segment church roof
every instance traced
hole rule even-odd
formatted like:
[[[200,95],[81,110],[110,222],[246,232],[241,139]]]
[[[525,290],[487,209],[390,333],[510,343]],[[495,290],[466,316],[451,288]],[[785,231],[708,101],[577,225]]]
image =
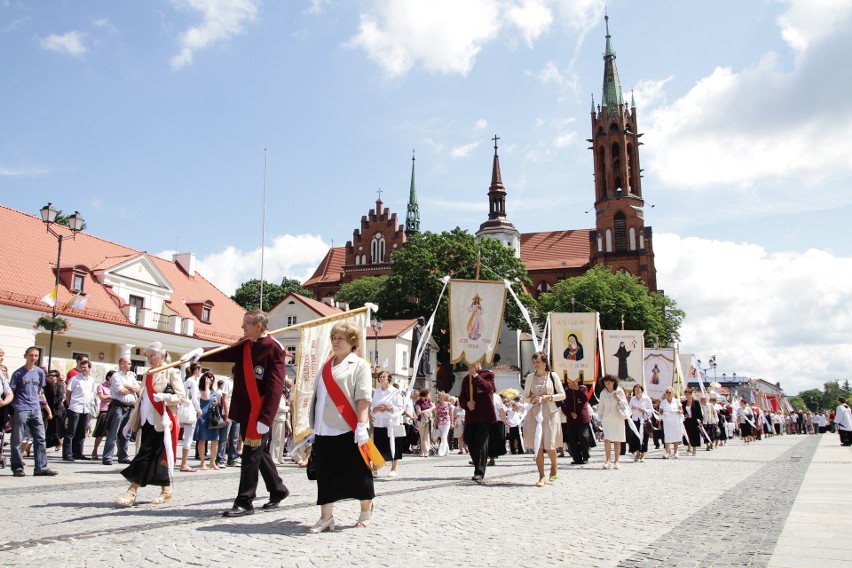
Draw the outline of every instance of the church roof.
[[[93,275],[94,271],[108,270],[135,258],[140,258],[142,262],[152,263],[173,289],[166,305],[182,318],[195,320],[194,335],[201,339],[222,343],[230,343],[242,337],[241,327],[244,310],[220,290],[198,273],[190,276],[175,263],[95,236],[84,231],[62,243],[61,269],[79,267],[84,277],[83,287],[86,303],[83,309],[62,309],[75,294],[60,281],[56,302],[58,313],[79,318],[123,325],[133,326],[121,309],[123,302],[113,291],[111,286],[102,284]],[[57,239],[46,231],[42,219],[0,205],[0,223],[6,236],[0,243],[0,304],[50,313],[50,307],[40,300],[54,288]],[[199,321],[186,304],[199,299],[211,302],[215,307],[210,314],[210,324]],[[54,224],[53,229],[62,234],[70,234],[70,230]]]
[[[330,283],[339,282],[342,276],[346,253],[345,247],[335,247],[330,249],[314,273],[303,285],[307,286],[325,283]]]
[[[555,268],[562,268],[581,267],[587,265],[589,261],[590,249],[589,240],[592,229],[573,230],[527,233],[521,233],[521,259],[528,271]]]

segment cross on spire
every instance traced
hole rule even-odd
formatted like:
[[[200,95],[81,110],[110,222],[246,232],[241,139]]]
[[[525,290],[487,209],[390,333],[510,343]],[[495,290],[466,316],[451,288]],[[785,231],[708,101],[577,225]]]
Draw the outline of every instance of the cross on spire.
[[[381,195],[382,191],[380,187],[377,192],[378,194],[378,201],[381,201]]]
[[[500,139],[495,133],[495,135],[492,139],[494,142],[495,156],[497,155],[497,151],[498,147],[497,141]]]

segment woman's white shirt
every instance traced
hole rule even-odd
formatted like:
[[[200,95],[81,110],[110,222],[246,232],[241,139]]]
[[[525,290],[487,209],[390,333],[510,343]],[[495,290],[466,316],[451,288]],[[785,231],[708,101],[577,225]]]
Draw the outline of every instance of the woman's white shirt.
[[[373,423],[374,427],[386,428],[390,426],[401,424],[404,405],[402,392],[391,386],[384,390],[379,387],[373,391],[371,406],[371,413],[373,417]],[[373,408],[382,405],[393,407],[393,411],[374,412]]]
[[[650,398],[647,394],[643,393],[641,397],[634,396],[630,399],[629,406],[631,413],[631,420],[636,421],[642,420],[643,421],[647,420],[651,415],[653,411],[653,405]]]
[[[663,398],[660,403],[660,411],[664,422],[673,423],[678,423],[683,421],[683,415],[677,412],[682,409],[680,401],[674,398],[670,403],[667,399]]]

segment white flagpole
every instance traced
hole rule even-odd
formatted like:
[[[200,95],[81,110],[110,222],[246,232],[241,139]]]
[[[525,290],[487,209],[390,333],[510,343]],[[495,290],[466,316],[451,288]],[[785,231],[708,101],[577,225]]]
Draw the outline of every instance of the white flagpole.
[[[263,187],[262,218],[261,260],[260,273],[260,286],[259,309],[263,310],[263,297],[264,275],[265,242],[265,227],[267,191],[267,149],[264,147],[264,164]]]

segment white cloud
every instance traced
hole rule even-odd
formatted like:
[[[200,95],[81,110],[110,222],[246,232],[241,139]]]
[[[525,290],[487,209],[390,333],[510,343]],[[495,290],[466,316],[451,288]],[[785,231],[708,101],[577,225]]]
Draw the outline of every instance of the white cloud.
[[[507,20],[512,23],[520,30],[524,40],[528,47],[532,47],[534,41],[538,39],[542,34],[548,30],[553,22],[553,16],[550,9],[545,1],[539,0],[522,0],[520,5],[512,6],[508,9],[506,16]]]
[[[478,131],[479,130],[486,128],[488,124],[487,120],[483,118],[484,119],[480,119],[476,122],[475,127]]]
[[[17,176],[38,176],[50,173],[50,170],[37,166],[24,166],[16,167],[0,166],[0,176],[16,177]]]
[[[778,17],[777,22],[781,29],[782,37],[790,47],[799,52],[806,50],[812,42],[822,37],[830,35],[844,28],[845,21],[850,17],[850,3],[846,0],[791,0],[787,11]]]
[[[465,157],[469,156],[471,152],[479,146],[482,142],[473,142],[468,144],[460,146],[456,146],[452,148],[451,153],[452,158],[456,158]]]
[[[330,0],[309,0],[309,6],[303,13],[311,15],[320,15],[324,13],[327,5],[330,3]]]
[[[120,35],[120,30],[107,18],[101,18],[94,21],[92,25],[95,28],[104,30],[111,35]]]
[[[225,41],[244,32],[244,25],[256,19],[258,10],[258,0],[172,0],[177,8],[200,13],[202,17],[201,24],[191,27],[179,35],[180,53],[170,60],[171,67],[176,70],[192,63],[194,54],[198,51],[220,42]]]
[[[564,148],[572,144],[577,138],[577,132],[570,132],[561,134],[554,139],[554,146],[559,149]]]
[[[266,245],[264,257],[264,281],[279,283],[283,277],[295,278],[302,282],[308,279],[331,247],[318,236],[312,235],[280,235],[273,238],[271,244]],[[230,297],[243,282],[260,277],[260,247],[246,252],[231,246],[223,250],[197,259],[197,271]],[[174,251],[168,250],[155,255],[170,260]]]
[[[53,34],[39,41],[42,48],[59,53],[65,54],[77,58],[81,58],[90,50],[86,44],[88,33],[77,31],[71,31],[61,35]]]
[[[682,351],[697,353],[703,360],[715,353],[719,365],[718,372],[761,378],[771,382],[781,382],[787,393],[792,394],[808,388],[820,388],[824,381],[847,378],[852,364],[852,352],[848,348],[848,339],[852,333],[852,315],[846,307],[852,303],[852,257],[838,257],[827,251],[812,249],[802,252],[784,252],[771,254],[759,245],[692,238],[660,233],[655,235],[654,244],[659,286],[688,314],[682,329]]]

